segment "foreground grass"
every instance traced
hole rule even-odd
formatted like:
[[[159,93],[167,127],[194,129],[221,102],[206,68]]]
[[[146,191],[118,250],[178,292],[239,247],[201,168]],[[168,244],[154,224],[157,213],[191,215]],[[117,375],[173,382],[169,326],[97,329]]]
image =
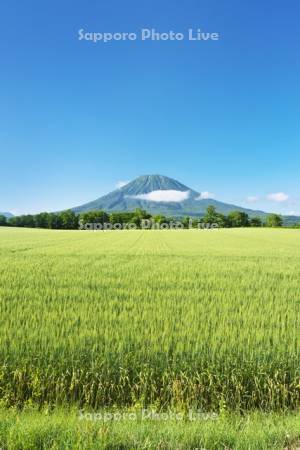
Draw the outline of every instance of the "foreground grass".
[[[300,414],[279,415],[275,414],[252,413],[242,417],[234,414],[225,415],[213,420],[208,419],[200,421],[152,420],[140,420],[105,421],[85,419],[80,419],[78,412],[69,412],[62,410],[51,413],[47,412],[29,411],[19,412],[15,410],[0,410],[0,446],[2,450],[57,449],[68,449],[72,450],[91,449],[109,449],[128,450],[132,449],[147,450],[168,449],[172,450],[181,449],[204,449],[209,450],[234,449],[239,450],[296,449],[299,444],[300,432]]]
[[[6,406],[21,406],[29,402],[38,404],[90,406],[94,408],[138,405],[185,410],[190,407],[218,411],[222,408],[244,411],[255,408],[272,411],[298,407],[300,402],[300,355],[299,351],[300,299],[300,234],[298,230],[240,229],[209,231],[151,231],[93,232],[10,229],[0,228],[0,397]]]

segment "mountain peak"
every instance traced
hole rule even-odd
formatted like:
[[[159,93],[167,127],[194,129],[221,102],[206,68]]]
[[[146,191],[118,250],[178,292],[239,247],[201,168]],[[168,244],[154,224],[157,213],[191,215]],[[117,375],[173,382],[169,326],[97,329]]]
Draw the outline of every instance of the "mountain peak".
[[[237,210],[246,212],[252,215],[258,215],[262,216],[266,214],[260,211],[254,211],[237,206],[223,203],[213,199],[202,199],[198,192],[174,179],[163,175],[156,174],[152,175],[142,175],[136,178],[122,187],[117,189],[106,195],[86,204],[73,208],[74,212],[78,213],[95,210],[104,210],[108,212],[134,211],[138,207],[146,210],[152,214],[160,214],[180,217],[188,215],[193,216],[199,216],[203,215],[209,205],[215,206],[219,212],[226,214],[233,210]]]
[[[192,190],[178,181],[169,177],[161,175],[143,175],[138,177],[121,188],[122,192],[128,195],[137,195],[146,194],[153,191],[162,190],[190,191]]]

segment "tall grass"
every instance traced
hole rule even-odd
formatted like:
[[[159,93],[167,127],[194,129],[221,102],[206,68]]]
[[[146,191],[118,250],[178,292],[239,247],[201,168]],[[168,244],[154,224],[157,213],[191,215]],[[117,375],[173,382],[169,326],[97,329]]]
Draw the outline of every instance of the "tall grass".
[[[183,410],[192,407],[208,410],[261,408],[267,410],[279,410],[298,407],[300,403],[300,356],[299,352],[300,292],[300,235],[298,230],[239,229],[207,231],[198,230],[95,232],[30,230],[0,228],[0,398],[6,406],[21,406],[27,403],[58,405],[71,404],[96,408],[109,406],[154,405],[158,408],[172,408]]]
[[[241,416],[234,414],[227,414],[214,420],[202,420],[196,421],[178,420],[114,420],[108,421],[80,419],[77,412],[58,409],[50,413],[46,410],[38,411],[31,408],[21,411],[0,409],[0,445],[2,449],[17,450],[122,450],[193,450],[197,449],[216,450],[224,449],[233,450],[295,450],[299,448],[300,424],[299,414],[281,414],[251,413]]]

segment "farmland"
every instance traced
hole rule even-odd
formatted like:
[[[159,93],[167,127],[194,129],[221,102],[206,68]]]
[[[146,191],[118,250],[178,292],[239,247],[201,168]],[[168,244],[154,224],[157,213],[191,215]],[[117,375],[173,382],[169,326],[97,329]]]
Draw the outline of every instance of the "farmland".
[[[39,403],[48,402],[55,403],[68,402],[99,407],[110,405],[130,405],[135,403],[190,406],[217,409],[221,398],[231,408],[261,407],[275,409],[299,404],[299,344],[298,340],[300,300],[300,236],[297,230],[140,231],[106,232],[55,232],[39,230],[1,229],[1,310],[1,393],[7,404],[20,404],[29,399]]]
[[[143,407],[186,412],[191,408],[205,411],[246,413],[258,409],[272,413],[298,409],[300,403],[300,356],[299,352],[300,298],[300,235],[298,230],[271,229],[185,230],[159,231],[141,230],[113,232],[59,231],[0,228],[0,390],[2,407],[74,407],[95,410],[103,408],[136,408]]]

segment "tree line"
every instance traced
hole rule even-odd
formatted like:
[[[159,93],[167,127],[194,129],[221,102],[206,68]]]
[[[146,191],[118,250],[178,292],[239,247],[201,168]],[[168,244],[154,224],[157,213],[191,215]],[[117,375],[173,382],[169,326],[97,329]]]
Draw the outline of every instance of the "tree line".
[[[108,213],[104,211],[93,211],[77,214],[70,210],[54,213],[43,212],[35,215],[23,215],[7,218],[0,214],[0,226],[55,229],[75,230],[79,228],[81,224],[96,223],[102,224],[109,223],[114,224],[118,223],[123,225],[129,223],[135,224],[137,228],[141,227],[143,220],[150,219],[155,223],[160,224],[165,223],[167,224],[175,220],[173,217],[167,217],[163,215],[152,215],[141,209],[137,209],[133,212],[118,212]],[[192,226],[197,227],[199,223],[208,224],[217,224],[220,228],[243,227],[283,227],[283,217],[277,214],[269,214],[264,220],[260,217],[250,217],[247,213],[240,211],[233,211],[226,215],[219,213],[214,206],[208,206],[205,214],[201,217],[184,217],[180,221],[186,229]]]

